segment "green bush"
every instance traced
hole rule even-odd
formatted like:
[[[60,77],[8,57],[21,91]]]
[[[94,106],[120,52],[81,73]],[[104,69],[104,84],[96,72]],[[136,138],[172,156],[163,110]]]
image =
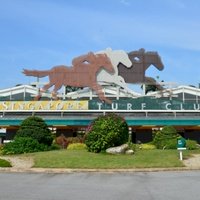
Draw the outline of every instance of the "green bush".
[[[166,126],[161,130],[160,130],[155,133],[154,134],[153,143],[156,147],[156,148],[160,149],[164,149],[172,147],[174,148],[174,142],[175,140],[177,144],[177,138],[179,135],[176,130],[173,126]]]
[[[186,148],[189,150],[193,150],[198,149],[198,143],[194,140],[186,140]]]
[[[30,137],[36,140],[41,144],[42,144],[50,146],[52,144],[53,138],[52,134],[47,125],[42,118],[33,116],[34,117],[29,117],[24,120],[21,124],[19,129],[16,134],[16,137]]]
[[[141,149],[146,150],[151,150],[156,149],[156,146],[154,144],[146,143],[145,144],[141,144]]]
[[[165,146],[162,148],[167,149],[177,149],[177,138],[173,138],[175,139],[169,139],[169,140],[165,142]]]
[[[0,155],[2,154],[3,146],[5,145],[1,144],[0,145]]]
[[[50,151],[51,150],[60,150],[61,149],[60,145],[54,143],[50,146],[48,146],[48,150]]]
[[[130,142],[126,143],[128,144],[129,149],[133,150],[135,152],[141,150],[141,144],[137,144]]]
[[[60,147],[64,149],[68,147],[69,144],[78,143],[82,143],[83,141],[83,139],[79,137],[65,137],[64,134],[61,134],[61,135],[55,138],[55,144],[59,145]]]
[[[68,145],[67,149],[70,150],[83,150],[87,148],[85,144],[83,143],[72,143]]]
[[[84,140],[80,137],[67,137],[67,140],[69,144],[76,143],[82,143],[83,141]]]
[[[89,151],[94,152],[98,152],[105,151],[107,148],[117,146],[126,143],[128,140],[128,126],[125,120],[119,116],[115,114],[106,114],[108,115],[101,116],[94,120],[90,126],[88,128],[85,139],[85,144],[86,144]]]
[[[9,143],[6,143],[3,148],[2,153],[3,154],[5,155],[10,154],[16,154],[29,153],[33,152],[44,151],[49,150],[49,147],[47,145],[41,144],[36,140],[32,138],[28,137],[17,137],[16,139]]]
[[[9,161],[2,159],[0,159],[0,167],[12,167]]]

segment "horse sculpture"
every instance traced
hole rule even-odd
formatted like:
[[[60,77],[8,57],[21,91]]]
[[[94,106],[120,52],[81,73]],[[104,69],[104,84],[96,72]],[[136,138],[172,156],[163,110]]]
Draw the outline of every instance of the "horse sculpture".
[[[125,51],[121,50],[112,50],[111,48],[107,48],[107,49],[97,52],[96,51],[96,55],[104,53],[109,57],[113,66],[115,71],[114,74],[111,74],[105,71],[106,70],[101,70],[99,74],[97,76],[97,80],[99,84],[104,85],[109,84],[113,84],[113,83],[123,88],[128,91],[130,89],[128,89],[123,77],[118,75],[118,67],[119,63],[122,63],[124,67],[130,68],[132,65],[132,63],[128,56],[128,55]]]
[[[126,83],[140,83],[155,84],[158,88],[159,89],[164,89],[157,83],[156,82],[154,78],[148,77],[145,76],[145,72],[150,66],[151,65],[155,66],[159,71],[163,70],[164,66],[158,53],[157,52],[147,51],[146,53],[144,49],[140,49],[137,51],[133,51],[129,53],[128,52],[129,59],[130,59],[132,63],[132,67],[129,69],[125,68],[123,64],[120,63],[118,66],[119,75],[123,77]]]
[[[57,92],[63,85],[65,86],[84,87],[89,87],[96,92],[100,100],[104,101],[110,104],[112,102],[104,96],[104,94],[102,90],[102,86],[97,83],[97,75],[99,71],[103,68],[104,69],[110,73],[114,73],[114,69],[112,64],[110,60],[106,54],[101,54],[95,55],[94,53],[90,52],[88,54],[74,58],[72,62],[73,66],[72,67],[68,67],[64,65],[60,65],[56,66],[49,70],[42,71],[36,70],[29,70],[25,69],[24,68],[23,73],[28,76],[32,76],[41,78],[42,77],[49,76],[49,83],[45,85],[44,86],[44,87],[39,91],[44,92],[54,85],[54,90],[53,88],[52,96],[56,98],[57,96]],[[41,94],[39,94],[35,99],[37,100],[41,98]]]

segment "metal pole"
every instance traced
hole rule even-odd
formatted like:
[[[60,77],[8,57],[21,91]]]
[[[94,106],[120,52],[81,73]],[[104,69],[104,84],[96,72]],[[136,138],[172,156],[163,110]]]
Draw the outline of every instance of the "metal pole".
[[[180,159],[182,162],[183,158],[182,150],[179,151]]]

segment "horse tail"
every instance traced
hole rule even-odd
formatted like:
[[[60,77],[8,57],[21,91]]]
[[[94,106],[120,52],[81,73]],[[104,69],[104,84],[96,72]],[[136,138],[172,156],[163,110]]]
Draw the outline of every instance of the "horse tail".
[[[21,73],[23,73],[27,76],[32,76],[41,78],[49,75],[50,74],[50,70],[41,71],[37,70],[31,70],[23,69],[23,72]]]

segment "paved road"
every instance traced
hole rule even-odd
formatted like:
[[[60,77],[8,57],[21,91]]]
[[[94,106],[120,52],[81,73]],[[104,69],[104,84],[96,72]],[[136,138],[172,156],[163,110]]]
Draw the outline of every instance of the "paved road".
[[[0,173],[0,200],[195,200],[200,199],[200,171],[183,171],[181,172],[145,172],[123,173],[77,173],[59,174],[29,173]]]

